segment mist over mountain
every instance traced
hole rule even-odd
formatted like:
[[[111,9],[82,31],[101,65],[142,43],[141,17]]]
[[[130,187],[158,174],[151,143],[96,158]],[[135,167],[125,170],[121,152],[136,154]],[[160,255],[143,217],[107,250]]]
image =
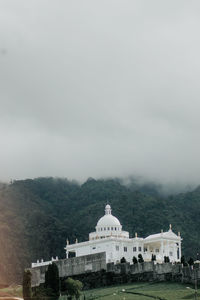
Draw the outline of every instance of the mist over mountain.
[[[172,194],[172,190],[163,196],[161,192],[163,188],[156,184],[145,183],[137,185],[136,180],[131,180],[124,182],[120,179],[98,179],[90,178],[85,182],[81,184],[75,181],[70,181],[66,179],[49,177],[14,181],[9,184],[2,184],[0,188],[0,254],[1,258],[0,267],[0,283],[11,282],[21,282],[21,276],[23,269],[38,259],[48,260],[53,256],[65,257],[64,247],[67,237],[72,244],[77,239],[81,241],[87,240],[89,232],[93,231],[99,218],[104,214],[104,205],[109,202],[112,206],[113,214],[118,217],[125,230],[129,231],[132,237],[137,232],[139,236],[143,237],[161,230],[167,231],[171,222],[174,233],[180,231],[183,239],[182,250],[185,255],[195,257],[200,248],[200,221],[199,217],[200,207],[200,188],[178,194]]]
[[[191,184],[200,182],[199,161],[200,146],[199,137],[200,117],[200,89],[199,85],[200,69],[200,42],[198,38],[200,25],[200,1],[170,0],[166,1],[154,0],[103,0],[99,1],[87,0],[66,1],[40,0],[29,1],[25,0],[1,0],[0,5],[0,33],[1,37],[0,52],[0,134],[1,138],[0,173],[0,180],[31,178],[48,175],[79,179],[82,183],[90,176],[95,178],[118,177],[127,177],[131,175],[146,176],[156,182],[179,182]]]
[[[138,190],[147,194],[154,195],[166,196],[180,194],[178,193],[183,193],[191,191],[195,189],[198,185],[194,183],[187,184],[179,181],[171,182],[162,182],[145,179],[145,177],[139,176],[130,176],[119,180],[120,183],[125,185],[126,186],[131,190],[136,191]]]

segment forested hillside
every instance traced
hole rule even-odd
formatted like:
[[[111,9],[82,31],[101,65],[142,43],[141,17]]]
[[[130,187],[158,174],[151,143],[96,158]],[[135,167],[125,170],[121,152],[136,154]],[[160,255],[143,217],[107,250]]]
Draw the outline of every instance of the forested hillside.
[[[73,243],[77,237],[80,242],[88,239],[88,233],[94,230],[98,219],[104,214],[104,206],[108,202],[112,205],[113,214],[117,216],[125,229],[132,235],[136,232],[142,237],[162,230],[168,230],[170,222],[175,232],[180,231],[183,238],[182,248],[185,256],[196,255],[200,247],[200,187],[193,191],[166,197],[161,196],[154,185],[150,186],[123,185],[119,179],[99,180],[89,179],[82,185],[65,179],[37,178],[38,179],[15,181],[8,185],[0,185],[0,283],[11,282],[20,282],[23,268],[29,267],[30,263],[42,258],[46,260],[54,256],[65,257],[64,247],[67,239]]]

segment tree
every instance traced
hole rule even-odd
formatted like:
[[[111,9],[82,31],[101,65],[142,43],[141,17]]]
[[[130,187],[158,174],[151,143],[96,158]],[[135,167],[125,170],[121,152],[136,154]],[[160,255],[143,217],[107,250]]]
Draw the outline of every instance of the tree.
[[[143,263],[144,261],[142,254],[138,254],[138,261],[139,263]]]
[[[137,258],[134,256],[133,255],[133,260],[132,258],[133,264],[137,264],[138,262]]]
[[[73,280],[73,279],[69,277],[65,282],[65,286],[66,292],[69,297],[67,298],[72,299],[72,298],[74,295],[76,299],[79,299],[83,286],[82,282],[81,282],[78,280]]]
[[[126,261],[125,257],[122,257],[120,261],[120,263],[126,263]]]
[[[169,263],[170,261],[169,256],[164,256],[164,263]]]
[[[192,257],[190,257],[189,261],[188,259],[188,263],[190,266],[194,265],[194,261]]]
[[[44,287],[49,291],[50,291],[51,295],[49,295],[49,292],[47,293],[49,297],[50,296],[52,296],[58,299],[60,294],[60,286],[59,273],[57,265],[54,263],[50,264],[49,265],[47,271],[45,273],[45,282]]]
[[[25,270],[23,274],[23,296],[24,300],[30,300],[32,296],[31,283],[31,278],[32,274],[31,274],[30,270]]]
[[[181,264],[183,264],[183,266],[187,266],[188,265],[185,259],[184,255],[182,256],[181,257]]]
[[[151,261],[156,261],[156,255],[152,254]]]

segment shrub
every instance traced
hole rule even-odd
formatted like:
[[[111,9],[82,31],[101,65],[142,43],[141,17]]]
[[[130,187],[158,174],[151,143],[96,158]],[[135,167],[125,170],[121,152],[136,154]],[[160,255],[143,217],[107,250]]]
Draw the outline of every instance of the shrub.
[[[156,261],[156,255],[152,254],[151,261]]]
[[[78,280],[73,280],[73,279],[69,277],[65,282],[65,287],[66,293],[69,297],[69,299],[73,299],[72,298],[74,295],[76,299],[79,299],[83,286],[82,282],[81,282]]]
[[[133,255],[133,260],[132,258],[133,264],[137,264],[138,262],[137,258],[134,256]]]
[[[139,263],[143,263],[144,261],[142,254],[138,254],[138,261]]]
[[[122,257],[120,261],[120,263],[126,263],[126,261],[125,257]]]
[[[188,259],[188,263],[190,266],[194,265],[194,261],[192,257],[190,257],[189,261]]]

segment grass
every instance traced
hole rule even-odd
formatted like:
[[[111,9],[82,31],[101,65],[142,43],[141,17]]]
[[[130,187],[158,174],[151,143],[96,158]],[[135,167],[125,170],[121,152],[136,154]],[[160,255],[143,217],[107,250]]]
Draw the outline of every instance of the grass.
[[[194,299],[194,291],[192,286],[190,286],[190,289],[187,289],[187,285],[176,283],[137,283],[133,284],[123,285],[97,289],[85,291],[82,294],[82,300],[85,294],[85,299],[90,300],[94,299],[113,300],[130,300],[128,299],[137,300],[149,300],[153,299],[162,300],[171,300],[190,299]],[[200,294],[198,294],[198,300],[200,300]]]
[[[83,300],[85,294],[85,299],[88,300],[98,299],[107,300],[151,300],[155,299],[160,300],[193,300],[194,298],[194,293],[193,286],[189,285],[181,284],[177,283],[144,283],[140,283],[128,284],[102,288],[85,291],[82,292],[81,300]],[[0,297],[22,297],[22,286],[11,286],[6,288],[0,289]],[[67,298],[63,296],[58,300],[63,300]],[[198,300],[200,300],[200,294],[198,294]],[[188,285],[191,289],[187,289]]]
[[[18,285],[11,285],[11,286],[4,288],[0,289],[0,297],[22,297],[22,286]]]

